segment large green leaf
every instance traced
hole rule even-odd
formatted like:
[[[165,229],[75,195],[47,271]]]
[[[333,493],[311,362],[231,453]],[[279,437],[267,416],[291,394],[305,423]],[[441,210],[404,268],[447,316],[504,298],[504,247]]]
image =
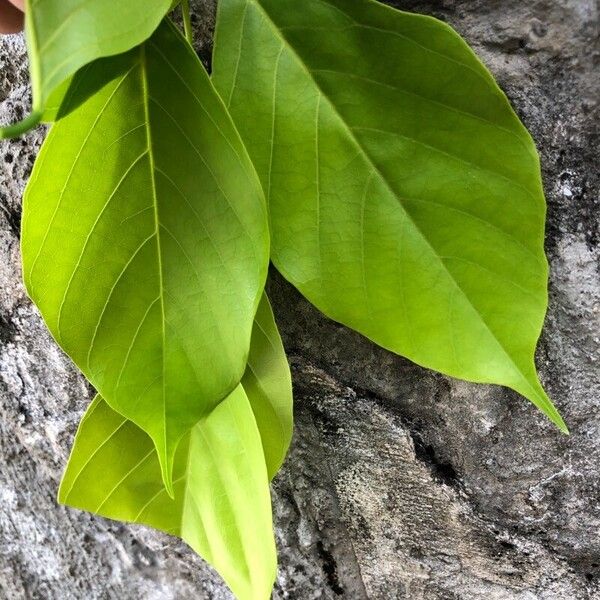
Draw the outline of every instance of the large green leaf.
[[[246,395],[241,384],[232,394],[185,436],[177,450],[174,469],[174,499],[169,498],[163,485],[156,453],[151,440],[142,430],[113,410],[98,396],[90,406],[80,426],[70,460],[59,491],[59,502],[113,519],[145,524],[182,538],[218,571],[240,600],[265,600],[269,598],[276,571],[276,551],[273,537],[269,487],[259,432]]]
[[[0,129],[0,138],[19,135],[37,123],[44,116],[50,121],[56,113],[58,100],[62,95],[59,89],[78,69],[96,59],[125,52],[146,40],[156,28],[171,6],[171,0],[129,0],[121,2],[106,0],[27,0],[25,28],[28,47],[33,98],[32,114],[21,123]]]
[[[113,408],[134,422],[151,436],[157,447],[167,487],[176,445],[183,434],[235,389],[244,372],[254,317],[264,284],[268,261],[268,227],[264,198],[253,167],[231,121],[197,57],[172,24],[165,22],[147,43],[125,55],[97,61],[83,72],[77,88],[96,87],[99,79],[110,81],[52,128],[40,154],[25,195],[22,244],[25,283],[54,337]]]
[[[566,427],[540,384],[534,366],[534,352],[547,305],[547,265],[543,250],[545,207],[537,153],[530,137],[494,80],[467,45],[450,27],[432,18],[401,12],[370,0],[304,0],[300,11],[295,0],[229,0],[220,2],[213,81],[230,109],[266,189],[272,226],[272,257],[279,270],[314,304],[332,318],[353,327],[381,345],[430,368],[467,380],[507,385],[528,398],[562,428]]]
[[[273,581],[275,556],[272,537],[267,475],[273,476],[283,460],[291,439],[292,429],[292,399],[290,375],[283,348],[267,298],[264,294],[253,327],[251,348],[242,385],[207,418],[194,427],[181,443],[175,459],[175,499],[168,499],[162,484],[159,464],[150,439],[141,430],[114,411],[98,396],[82,420],[59,493],[60,502],[111,518],[143,523],[182,537],[219,571],[239,598],[267,598]]]

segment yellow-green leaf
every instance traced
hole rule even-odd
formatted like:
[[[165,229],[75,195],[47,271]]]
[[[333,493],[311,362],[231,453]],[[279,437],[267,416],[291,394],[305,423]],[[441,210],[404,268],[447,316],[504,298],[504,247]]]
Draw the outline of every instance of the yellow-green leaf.
[[[269,478],[273,478],[283,462],[291,441],[293,430],[293,404],[291,374],[281,339],[267,296],[263,294],[254,322],[248,361],[242,381],[243,386],[249,398],[261,436]]]
[[[53,127],[41,151],[25,194],[22,239],[24,278],[28,292],[40,310],[52,334],[112,408],[134,422],[151,436],[157,447],[167,487],[175,449],[182,436],[236,387],[245,371],[253,320],[266,278],[269,249],[266,210],[260,184],[240,138],[198,58],[172,24],[165,22],[147,42],[126,54],[96,61],[75,78],[73,85],[86,100]],[[87,98],[86,87],[98,90]]]
[[[26,0],[25,30],[29,56],[33,101],[32,113],[23,122],[0,129],[0,138],[18,136],[37,124],[42,117],[50,121],[56,114],[57,109],[56,102],[61,96],[60,90],[55,93],[81,67],[99,58],[126,52],[146,40],[156,28],[171,6],[171,0],[129,0],[121,2],[113,2],[106,0]]]
[[[233,393],[184,437],[177,451],[174,468],[174,499],[170,498],[162,482],[160,468],[152,441],[142,430],[113,410],[99,396],[93,401],[80,426],[69,464],[59,491],[59,502],[113,519],[145,524],[182,538],[199,554],[217,570],[240,600],[265,600],[269,598],[276,571],[276,553],[273,537],[269,485],[259,433],[246,395],[241,384]]]
[[[547,265],[543,249],[545,208],[538,157],[532,140],[494,80],[466,43],[448,25],[429,17],[402,12],[370,0],[303,0],[300,9],[294,0],[224,0],[219,3],[213,81],[228,106],[258,170],[270,207],[273,261],[282,274],[326,315],[359,331],[381,345],[427,367],[467,380],[507,385],[528,398],[563,430],[565,425],[538,380],[533,358],[547,306]]]
[[[114,411],[98,396],[83,417],[59,492],[59,502],[111,518],[146,524],[183,538],[202,556],[215,567],[240,599],[260,599],[269,597],[275,571],[275,556],[269,500],[268,478],[273,476],[283,460],[291,439],[292,429],[292,398],[289,368],[267,298],[263,296],[254,324],[248,365],[241,386],[206,418],[196,425],[182,441],[175,458],[175,499],[170,499],[163,488],[158,460],[150,438],[137,427]]]

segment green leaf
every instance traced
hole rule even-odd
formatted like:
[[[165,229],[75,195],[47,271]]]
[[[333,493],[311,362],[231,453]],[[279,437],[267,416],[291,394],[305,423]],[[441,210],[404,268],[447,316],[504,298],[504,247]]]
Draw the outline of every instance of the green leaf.
[[[261,436],[269,478],[273,478],[279,469],[287,453],[293,433],[293,401],[291,377],[288,363],[281,339],[267,296],[263,294],[254,322],[249,356],[242,382],[251,404]]]
[[[54,125],[41,151],[25,195],[22,240],[24,279],[29,293],[60,346],[69,354],[110,406],[147,432],[156,444],[166,485],[170,487],[173,456],[179,439],[236,387],[245,371],[253,320],[265,282],[268,260],[268,227],[264,198],[251,163],[235,129],[199,60],[174,26],[166,21],[146,44],[124,55],[95,62],[82,72],[78,90],[97,86],[98,80],[109,81],[78,108]]]
[[[534,353],[547,305],[547,265],[543,250],[545,207],[538,157],[532,139],[485,67],[452,28],[432,18],[401,12],[370,0],[304,0],[301,11],[294,0],[226,0],[219,4],[213,80],[230,110],[259,172],[270,206],[273,261],[286,278],[328,316],[359,331],[381,345],[427,367],[466,380],[507,385],[528,398],[565,431],[565,425],[540,384],[535,370]]]
[[[33,98],[33,112],[23,122],[4,128],[0,128],[0,139],[20,135],[38,123],[43,117],[49,121],[56,113],[55,96],[50,100],[53,93],[83,66],[99,58],[123,53],[145,41],[156,28],[171,6],[171,0],[129,0],[122,2],[112,2],[105,0],[27,0],[26,7],[25,30],[28,48]],[[51,108],[47,112],[48,102]]]
[[[182,538],[199,554],[218,571],[239,600],[269,599],[276,572],[276,554],[273,536],[269,486],[259,433],[246,395],[241,384],[232,394],[185,436],[177,450],[174,469],[174,499],[170,499],[162,483],[159,463],[151,440],[142,430],[113,410],[99,396],[94,400],[81,423],[69,463],[60,487],[59,502],[113,519],[145,524]]]
[[[162,484],[159,464],[150,439],[141,430],[114,411],[99,397],[95,399],[81,422],[59,493],[59,502],[111,518],[146,524],[181,537],[218,570],[239,598],[268,598],[274,576],[275,562],[267,475],[273,476],[283,460],[291,439],[292,429],[292,393],[289,369],[267,297],[263,295],[254,324],[248,364],[241,386],[211,414],[192,429],[178,448],[175,461],[175,499],[168,499]]]

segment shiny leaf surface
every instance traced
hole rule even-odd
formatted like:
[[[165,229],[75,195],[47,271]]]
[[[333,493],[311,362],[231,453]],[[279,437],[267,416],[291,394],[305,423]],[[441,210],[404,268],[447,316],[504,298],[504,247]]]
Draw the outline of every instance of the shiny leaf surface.
[[[424,366],[466,380],[507,385],[528,398],[563,430],[565,425],[540,384],[534,364],[534,353],[547,306],[547,265],[543,249],[545,208],[538,157],[531,138],[488,71],[453,29],[433,18],[401,12],[370,0],[305,0],[300,11],[293,0],[227,0],[219,3],[213,81],[230,109],[259,173],[268,199],[272,230],[272,259],[283,275],[326,315],[363,333],[377,343]]]
[[[22,240],[25,284],[56,340],[73,359],[111,407],[146,431],[156,443],[167,487],[175,449],[182,436],[236,387],[245,371],[253,320],[265,282],[268,259],[268,227],[264,200],[258,179],[235,129],[199,60],[174,26],[165,22],[147,43],[129,53],[92,63],[75,82],[79,94],[106,82],[74,111],[54,125],[40,154],[25,195]]]

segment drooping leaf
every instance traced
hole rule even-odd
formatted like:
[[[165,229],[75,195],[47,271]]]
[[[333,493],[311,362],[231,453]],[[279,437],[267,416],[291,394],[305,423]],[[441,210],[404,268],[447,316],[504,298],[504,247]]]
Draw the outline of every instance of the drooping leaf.
[[[33,102],[32,113],[21,123],[0,129],[0,139],[19,135],[37,124],[41,119],[52,120],[57,110],[57,99],[61,97],[60,91],[49,101],[54,92],[83,66],[99,58],[123,53],[145,41],[156,28],[171,6],[171,0],[129,0],[122,2],[112,2],[105,0],[27,0],[26,5],[25,31],[29,55]]]
[[[565,425],[540,384],[534,366],[534,352],[547,305],[547,265],[543,250],[545,207],[538,157],[532,140],[494,80],[464,41],[448,26],[432,18],[402,12],[369,0],[305,0],[300,11],[293,0],[227,0],[219,3],[213,81],[228,106],[259,172],[268,199],[272,230],[272,259],[283,275],[326,315],[359,331],[381,345],[427,367],[470,381],[503,384],[523,394],[564,430]]]
[[[273,478],[283,462],[291,441],[293,430],[293,402],[291,377],[288,363],[281,339],[267,296],[263,294],[254,322],[252,333],[250,351],[242,383],[253,410],[262,441],[269,478]]]
[[[61,347],[70,355],[110,406],[147,432],[156,444],[167,487],[177,441],[236,387],[244,373],[254,317],[266,277],[268,258],[268,227],[264,202],[258,179],[235,129],[199,60],[172,24],[165,22],[148,42],[129,53],[93,63],[81,75],[80,90],[118,72],[101,89],[53,127],[40,154],[25,195],[22,240],[24,279],[29,293]]]
[[[218,570],[239,598],[268,598],[273,579],[275,563],[267,476],[272,477],[282,462],[290,442],[292,430],[292,395],[289,369],[267,297],[263,295],[254,324],[248,364],[241,386],[208,417],[194,427],[181,443],[175,459],[175,499],[168,498],[162,484],[159,464],[150,439],[141,430],[114,411],[98,396],[82,420],[59,493],[60,502],[111,518],[147,524],[181,537]]]
[[[239,600],[265,600],[269,598],[276,571],[276,555],[273,537],[269,485],[260,436],[246,395],[241,384],[233,393],[184,437],[177,450],[174,468],[174,500],[169,497],[163,484],[156,452],[151,440],[142,430],[113,410],[98,396],[88,410],[80,426],[70,460],[60,488],[59,502],[113,519],[145,524],[182,538],[199,554],[218,571]]]

